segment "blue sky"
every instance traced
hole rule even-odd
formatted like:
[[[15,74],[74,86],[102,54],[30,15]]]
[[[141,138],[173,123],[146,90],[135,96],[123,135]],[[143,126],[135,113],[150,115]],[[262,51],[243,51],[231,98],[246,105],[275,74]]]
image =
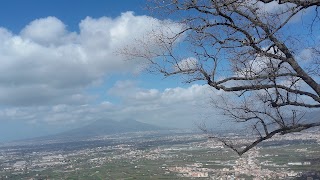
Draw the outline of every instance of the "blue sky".
[[[6,0],[1,2],[0,13],[1,18],[0,22],[2,26],[8,28],[14,32],[18,33],[24,26],[35,19],[50,16],[54,16],[62,20],[67,23],[69,30],[73,31],[77,31],[78,27],[79,21],[83,19],[87,16],[96,17],[106,16],[110,17],[114,17],[119,16],[120,12],[133,11],[137,14],[145,14],[149,12],[144,11],[144,6],[147,1],[141,0],[127,0],[113,1],[95,0],[91,2],[82,0],[70,0],[66,1],[64,0],[46,1],[32,0],[28,1],[14,0]]]
[[[180,77],[166,78],[160,75],[140,72],[141,67],[138,63],[127,61],[122,57],[118,57],[115,52],[124,45],[152,29],[153,25],[160,28],[159,24],[160,20],[148,16],[149,12],[144,9],[146,1],[142,0],[125,0],[113,1],[97,0],[93,1],[71,0],[39,1],[33,0],[27,1],[7,0],[0,2],[0,57],[2,65],[0,69],[2,76],[0,80],[0,142],[17,139],[32,137],[60,132],[87,124],[98,119],[107,119],[120,120],[129,118],[152,124],[173,127],[193,128],[196,121],[205,119],[209,116],[208,109],[200,99],[207,99],[210,90],[207,86],[199,84],[183,84]]]
[[[60,0],[50,1],[30,0],[26,1],[16,0],[5,0],[0,2],[0,124],[0,142],[49,134],[60,132],[90,123],[98,119],[113,120],[133,119],[148,123],[170,127],[195,128],[195,124],[204,121],[210,121],[213,125],[223,127],[224,117],[220,116],[210,103],[219,91],[214,91],[202,82],[187,84],[182,83],[183,79],[179,77],[165,78],[158,74],[152,74],[142,71],[144,67],[141,61],[128,61],[123,56],[119,56],[117,52],[126,45],[136,43],[136,39],[142,38],[152,31],[166,31],[163,26],[163,20],[151,17],[149,12],[144,9],[146,1],[142,0],[119,0],[115,1],[97,0],[92,1],[76,0]],[[297,23],[309,23],[311,15],[306,12],[306,19],[297,19],[287,28],[288,34],[299,35],[301,31],[296,29]],[[181,28],[181,24],[172,23],[170,29],[174,32],[178,32]],[[266,9],[272,10],[273,6],[271,2]],[[180,54],[187,55],[186,51],[180,50]]]

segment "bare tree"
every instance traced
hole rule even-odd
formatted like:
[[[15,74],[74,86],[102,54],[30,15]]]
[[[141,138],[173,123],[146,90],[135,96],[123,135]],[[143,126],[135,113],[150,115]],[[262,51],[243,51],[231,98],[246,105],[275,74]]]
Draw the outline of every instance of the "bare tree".
[[[203,81],[216,90],[222,90],[226,93],[236,95],[236,98],[228,96],[222,97],[219,101],[214,103],[216,107],[222,109],[224,113],[237,121],[251,124],[255,133],[255,140],[240,149],[228,141],[221,139],[221,141],[241,155],[263,141],[271,138],[277,134],[286,134],[303,130],[320,125],[320,120],[316,122],[303,122],[298,112],[302,112],[306,109],[320,108],[319,59],[319,26],[318,8],[320,4],[320,0],[201,0],[152,0],[149,8],[160,17],[169,18],[174,20],[167,20],[165,24],[178,24],[180,28],[178,32],[171,30],[169,25],[165,32],[159,30],[152,32],[147,38],[137,41],[135,45],[124,48],[121,53],[130,58],[140,58],[147,59],[151,70],[164,74],[164,76],[181,75],[187,78],[185,82]],[[300,18],[303,22],[298,25],[295,21]],[[302,57],[303,53],[307,55],[306,60]]]

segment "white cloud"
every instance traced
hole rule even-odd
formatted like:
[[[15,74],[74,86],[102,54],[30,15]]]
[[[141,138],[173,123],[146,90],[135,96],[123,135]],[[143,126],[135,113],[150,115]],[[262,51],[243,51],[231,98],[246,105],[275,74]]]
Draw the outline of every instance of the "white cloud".
[[[296,5],[292,3],[285,3],[279,4],[279,2],[277,1],[272,1],[268,3],[258,2],[257,4],[256,1],[250,1],[254,4],[259,8],[259,12],[262,14],[268,13],[269,14],[267,17],[271,15],[279,14],[281,16],[277,16],[281,18],[278,19],[284,20],[286,19],[288,14],[292,14],[290,10],[294,7],[296,7]],[[300,22],[303,18],[303,16],[311,12],[312,12],[312,8],[307,8],[309,9],[304,9],[302,10],[298,13],[293,16],[289,22],[290,23],[295,23]]]
[[[263,13],[264,12],[273,13],[280,12],[289,7],[291,6],[287,4],[283,4],[279,5],[280,4],[276,1],[273,1],[268,3],[258,2],[257,5]]]
[[[184,88],[182,87],[168,88],[164,90],[146,89],[138,87],[136,82],[128,81],[118,81],[115,85],[109,92],[123,100],[121,103],[116,104],[106,101],[96,104],[77,105],[65,104],[59,104],[51,106],[23,107],[18,107],[4,108],[0,109],[0,119],[5,119],[9,121],[23,121],[33,123],[45,123],[51,125],[56,125],[72,127],[81,124],[86,124],[99,119],[112,120],[135,119],[144,122],[169,127],[196,128],[195,123],[199,123],[207,120],[219,127],[217,123],[224,120],[222,117],[217,115],[217,111],[212,106],[212,100],[215,96],[215,92],[207,85],[201,85],[195,84],[189,87]]]
[[[187,88],[178,87],[172,88],[166,88],[161,92],[156,89],[142,89],[137,86],[137,82],[131,81],[119,81],[107,92],[113,96],[117,96],[125,100],[127,104],[131,104],[144,103],[147,101],[147,103],[156,102],[157,104],[161,104],[165,105],[178,103],[193,102],[201,101],[203,99],[210,97],[215,93],[212,88],[207,85],[201,85],[195,84]]]
[[[112,116],[117,119],[124,119],[133,117],[141,121],[171,127],[195,127],[195,123],[206,120],[213,114],[217,114],[217,110],[212,107],[212,100],[219,92],[215,91],[207,85],[201,85],[195,84],[189,87],[185,88],[180,87],[170,88],[161,91],[154,89],[147,89],[139,88],[136,82],[128,81],[120,81],[115,84],[115,86],[108,92],[119,97],[123,100],[123,106],[116,111],[113,111]],[[216,117],[208,119],[213,122],[217,122],[220,120],[221,116],[214,115]]]
[[[158,97],[160,93],[158,90],[154,89],[142,89],[137,86],[137,82],[128,80],[124,81],[119,81],[115,83],[114,87],[110,88],[108,92],[110,95],[119,97],[124,101],[127,103],[137,103],[145,101],[150,101]]]
[[[90,97],[83,97],[88,96],[85,92],[87,88],[109,75],[113,73],[131,73],[141,69],[141,64],[131,61],[126,61],[115,53],[120,47],[131,42],[156,28],[159,28],[162,21],[146,16],[136,16],[131,12],[127,12],[114,19],[106,17],[96,18],[87,17],[79,23],[79,33],[75,32],[71,32],[67,30],[67,25],[55,17],[48,17],[34,20],[21,30],[20,34],[12,34],[9,29],[0,28],[0,69],[1,73],[0,80],[0,104],[5,105],[26,105],[31,104],[38,105],[66,103],[76,103],[85,104]],[[180,27],[175,24],[174,28]]]
[[[317,55],[311,48],[305,48],[307,49],[303,49],[299,54],[297,57],[298,60],[302,60],[299,62],[303,63],[307,63],[315,59],[316,59]]]
[[[174,68],[176,72],[177,71],[183,70],[181,71],[187,70],[191,70],[197,67],[198,63],[198,60],[192,57],[190,57],[185,59],[184,59],[177,63]]]
[[[144,38],[146,33],[151,32],[148,36],[152,37],[153,33],[167,34],[173,34],[183,27],[179,24],[175,24],[169,21],[162,21],[146,16],[136,16],[130,11],[114,19],[106,17],[96,18],[87,17],[79,23],[79,32],[70,32],[62,21],[54,17],[41,18],[30,22],[19,34],[15,34],[4,28],[0,28],[0,69],[2,73],[0,77],[0,118],[9,121],[22,121],[32,123],[60,124],[72,127],[73,125],[87,123],[99,119],[113,119],[118,120],[130,118],[149,123],[172,127],[194,127],[193,123],[197,122],[213,112],[210,103],[210,97],[214,94],[211,88],[206,85],[195,85],[185,88],[181,87],[169,88],[164,90],[152,89],[145,89],[138,86],[136,82],[128,81],[119,81],[108,91],[108,95],[117,97],[121,100],[118,105],[108,101],[97,102],[94,96],[86,93],[87,89],[104,83],[106,75],[118,73],[131,73],[141,69],[141,65],[133,61],[124,61],[122,57],[116,56],[115,52],[124,45],[129,44],[140,38]],[[190,58],[182,62],[181,66],[193,66],[197,59]],[[149,48],[157,48],[154,44],[150,44]]]
[[[24,28],[20,33],[22,38],[28,39],[42,45],[54,45],[58,43],[62,43],[62,41],[68,33],[66,29],[66,25],[61,21],[55,17],[50,17],[38,19],[33,21]]]

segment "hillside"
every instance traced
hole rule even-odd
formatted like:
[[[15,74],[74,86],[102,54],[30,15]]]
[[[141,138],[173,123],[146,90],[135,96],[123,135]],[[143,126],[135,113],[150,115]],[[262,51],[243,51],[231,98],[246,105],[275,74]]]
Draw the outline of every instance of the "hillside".
[[[121,121],[107,120],[98,120],[96,121],[83,127],[78,128],[62,133],[55,135],[58,136],[64,136],[76,138],[85,137],[90,137],[106,135],[114,134],[131,132],[146,131],[162,130],[166,128],[164,128],[149,124],[140,122],[135,120],[125,120]]]

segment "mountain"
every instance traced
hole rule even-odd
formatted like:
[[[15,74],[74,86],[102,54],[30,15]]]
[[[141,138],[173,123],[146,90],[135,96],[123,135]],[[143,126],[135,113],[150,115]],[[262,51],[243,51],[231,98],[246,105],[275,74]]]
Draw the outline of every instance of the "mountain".
[[[302,115],[302,120],[307,121],[305,122],[313,123],[320,122],[320,111],[311,111],[313,112],[309,112],[304,114],[304,113],[299,116],[301,117]]]
[[[61,133],[54,135],[60,137],[77,138],[92,137],[106,135],[130,132],[147,131],[163,130],[166,128],[159,127],[157,126],[144,123],[134,120],[112,121],[114,120],[98,120],[88,125]]]
[[[172,130],[171,128],[161,127],[144,123],[134,120],[127,120],[120,121],[108,120],[97,120],[90,124],[63,132],[61,133],[36,137],[28,138],[7,142],[0,144],[0,146],[15,146],[19,145],[20,146],[33,144],[47,144],[67,142],[72,142],[81,141],[89,139],[96,137],[108,135],[113,135],[123,133],[138,132],[149,131],[170,132],[166,130]]]
[[[313,123],[320,122],[320,111],[312,111],[310,112],[302,113],[298,115],[298,118],[301,118],[301,121],[304,123]]]

